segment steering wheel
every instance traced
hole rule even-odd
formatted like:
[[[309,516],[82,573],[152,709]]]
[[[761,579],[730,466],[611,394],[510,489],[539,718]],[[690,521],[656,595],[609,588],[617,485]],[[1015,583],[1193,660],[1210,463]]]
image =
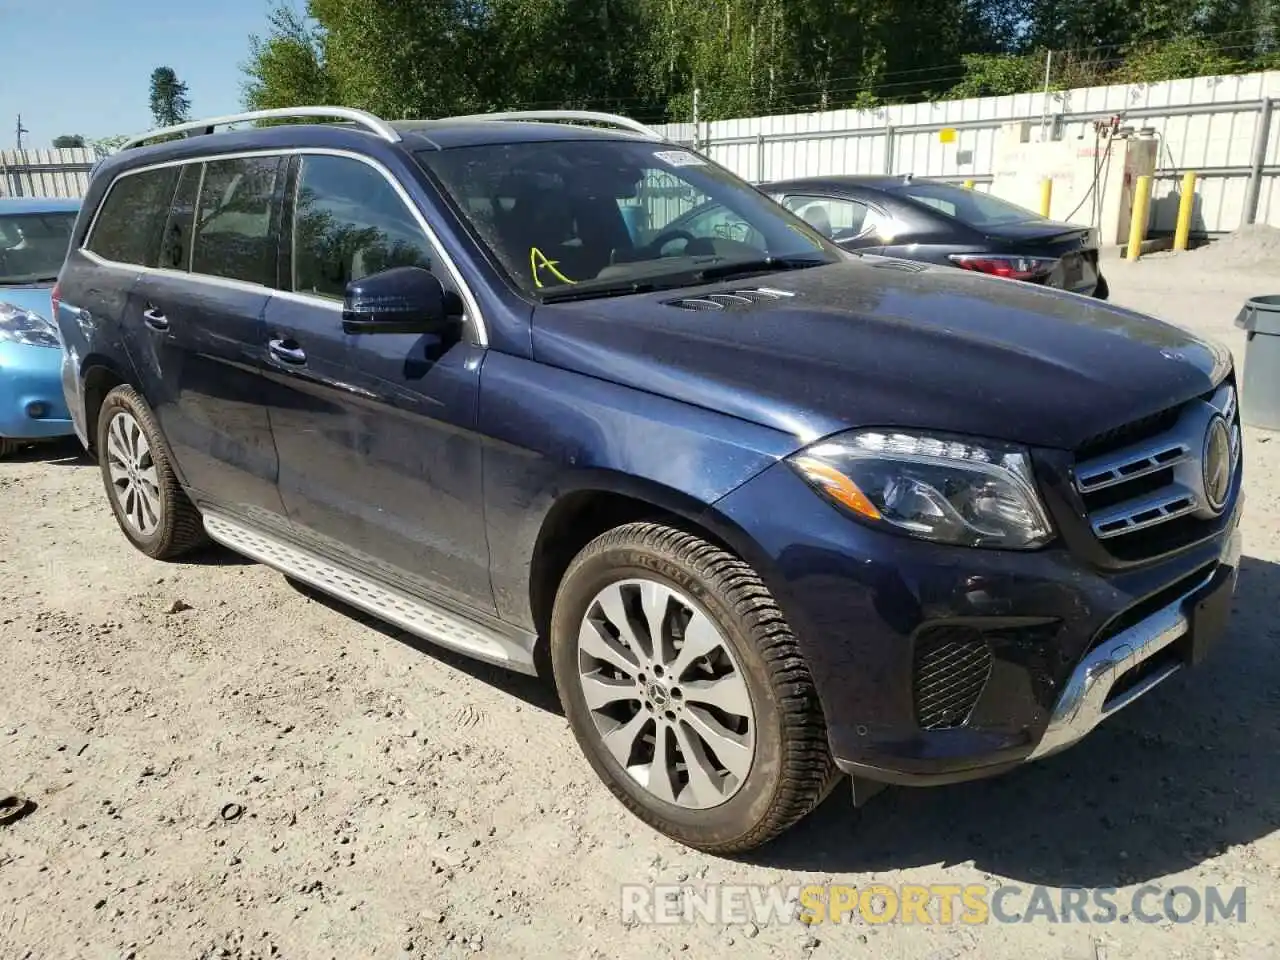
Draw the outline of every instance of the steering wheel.
[[[694,242],[697,238],[688,231],[680,229],[672,229],[663,232],[648,243],[645,249],[658,256],[665,246],[675,240],[681,239],[685,240],[686,244]]]

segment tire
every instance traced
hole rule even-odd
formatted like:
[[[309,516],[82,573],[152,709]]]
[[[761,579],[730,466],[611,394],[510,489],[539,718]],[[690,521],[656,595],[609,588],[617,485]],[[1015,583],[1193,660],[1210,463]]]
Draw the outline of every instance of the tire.
[[[634,815],[665,835],[691,847],[715,854],[756,849],[800,820],[823,799],[840,776],[829,753],[823,713],[806,663],[780,610],[756,573],[739,558],[691,533],[659,523],[632,523],[607,532],[588,544],[569,565],[556,596],[550,634],[552,666],[561,701],[575,737],[597,775]],[[642,607],[644,595],[656,600],[651,609],[663,609],[665,656],[634,649],[652,634]],[[656,741],[660,730],[670,759],[683,758],[684,766],[668,762],[659,770],[645,732]],[[684,634],[682,648],[689,656],[710,648],[710,656],[685,661],[669,639]],[[630,640],[610,626],[627,609]],[[711,696],[733,707],[714,714],[705,710]],[[752,741],[749,765],[738,745]],[[712,740],[697,731],[712,731]]]
[[[18,451],[24,445],[19,441],[0,437],[0,458],[4,458]]]
[[[1097,284],[1093,296],[1099,300],[1109,300],[1109,284],[1105,278],[1099,275]]]
[[[172,454],[146,401],[131,386],[123,385],[110,390],[102,404],[97,426],[97,445],[99,465],[110,505],[121,530],[139,551],[156,560],[171,560],[208,543],[201,516],[179,484],[172,466]]]

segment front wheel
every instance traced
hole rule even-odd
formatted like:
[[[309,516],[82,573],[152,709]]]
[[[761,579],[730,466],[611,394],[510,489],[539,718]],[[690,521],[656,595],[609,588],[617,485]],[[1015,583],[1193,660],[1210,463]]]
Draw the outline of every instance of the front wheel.
[[[553,669],[566,716],[590,763],[612,792],[639,818],[670,837],[697,849],[721,853],[744,851],[760,846],[798,821],[821,800],[838,777],[827,746],[825,723],[809,670],[778,607],[756,573],[737,557],[697,536],[659,523],[634,523],[606,532],[583,549],[567,570],[555,602],[550,639]]]
[[[207,543],[201,516],[176,479],[168,446],[146,401],[130,385],[115,387],[104,399],[97,426],[97,447],[101,472],[111,508],[122,531],[138,550],[157,560],[173,559]]]

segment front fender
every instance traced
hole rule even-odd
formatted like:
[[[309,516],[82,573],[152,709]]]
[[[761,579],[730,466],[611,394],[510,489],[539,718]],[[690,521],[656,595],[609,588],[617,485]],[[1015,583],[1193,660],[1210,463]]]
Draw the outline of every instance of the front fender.
[[[539,537],[554,506],[577,492],[592,490],[619,494],[706,525],[737,549],[742,532],[727,528],[718,531],[711,505],[798,447],[801,441],[780,431],[627,387],[492,351],[485,359],[481,379],[478,432],[485,437],[484,492],[494,594],[498,610],[505,619],[533,629],[529,582]]]

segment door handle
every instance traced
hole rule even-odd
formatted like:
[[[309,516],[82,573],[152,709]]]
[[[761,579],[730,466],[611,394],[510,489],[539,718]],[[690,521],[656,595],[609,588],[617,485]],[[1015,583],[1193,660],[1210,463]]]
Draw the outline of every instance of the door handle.
[[[289,346],[293,341],[274,339],[269,341],[269,350],[274,357],[284,362],[295,365],[306,364],[306,355],[303,349],[297,346]]]
[[[154,307],[148,306],[143,312],[142,316],[146,325],[152,329],[158,331],[165,331],[169,329],[170,324],[168,319]]]

